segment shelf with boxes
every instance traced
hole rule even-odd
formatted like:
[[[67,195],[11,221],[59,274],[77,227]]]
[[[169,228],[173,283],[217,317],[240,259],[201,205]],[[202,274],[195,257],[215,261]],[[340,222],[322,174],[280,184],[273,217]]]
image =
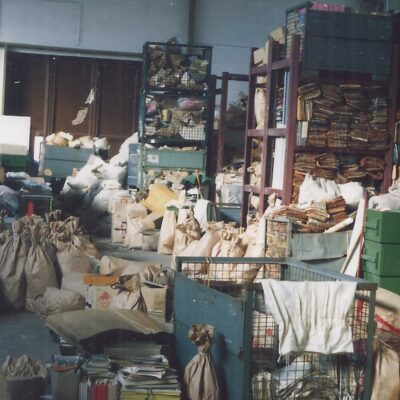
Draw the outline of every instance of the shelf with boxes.
[[[144,45],[143,54],[143,90],[141,95],[139,129],[140,139],[139,186],[146,187],[157,179],[164,180],[165,171],[172,171],[191,172],[205,173],[207,156],[207,143],[212,113],[212,104],[210,72],[211,64],[211,46],[194,46],[165,43],[149,42]]]
[[[362,186],[378,193],[387,191],[392,179],[392,146],[396,115],[399,54],[399,46],[392,41],[392,16],[359,15],[344,8],[320,10],[315,3],[308,2],[287,12],[287,31],[285,41],[285,58],[274,50],[275,43],[266,47],[263,65],[255,66],[253,61],[250,70],[249,103],[254,105],[249,106],[246,159],[251,160],[255,142],[263,141],[261,148],[261,169],[253,168],[252,161],[247,161],[244,192],[259,194],[258,211],[263,212],[266,207],[266,196],[274,193],[282,199],[283,204],[297,203],[299,188],[307,172],[314,177],[330,179],[342,184],[351,181],[361,182]],[[257,110],[254,104],[257,94],[264,89],[263,124],[255,124]],[[315,43],[325,46],[325,50],[331,53],[329,57],[317,57]],[[249,203],[245,202],[242,212],[242,222],[244,223]],[[363,55],[359,55],[358,45],[362,42]],[[267,83],[261,85],[260,77]],[[374,51],[379,46],[380,52]],[[335,57],[335,62],[328,61]]]

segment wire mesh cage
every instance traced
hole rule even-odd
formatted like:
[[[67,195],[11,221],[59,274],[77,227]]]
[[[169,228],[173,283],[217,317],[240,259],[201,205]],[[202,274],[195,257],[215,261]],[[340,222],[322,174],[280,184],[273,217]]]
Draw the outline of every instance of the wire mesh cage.
[[[144,73],[147,89],[154,90],[165,90],[169,89],[176,90],[202,91],[207,89],[208,82],[210,77],[210,71],[212,48],[209,46],[193,46],[168,43],[148,42],[144,45],[143,53],[144,57]]]
[[[250,376],[245,378],[250,380],[251,395],[245,398],[261,400],[284,399],[369,399],[371,394],[372,354],[374,327],[374,314],[376,285],[366,281],[326,270],[300,262],[288,259],[256,258],[212,258],[176,257],[176,269],[191,279],[236,298],[248,298],[248,292],[251,292],[252,304],[248,327],[251,338],[250,345],[244,352],[248,352]],[[356,283],[356,291],[352,306],[347,318],[347,323],[351,328],[351,340],[354,351],[335,354],[326,354],[314,352],[305,352],[282,358],[279,353],[279,326],[265,301],[264,292],[260,283],[262,279],[297,282],[321,282],[321,289],[329,282],[347,281]],[[310,314],[310,319],[316,317]]]
[[[199,95],[181,95],[162,93],[155,94],[151,94],[143,95],[141,99],[142,117],[139,127],[141,138],[146,139],[178,139],[184,141],[206,141],[208,110],[208,100],[205,96]]]

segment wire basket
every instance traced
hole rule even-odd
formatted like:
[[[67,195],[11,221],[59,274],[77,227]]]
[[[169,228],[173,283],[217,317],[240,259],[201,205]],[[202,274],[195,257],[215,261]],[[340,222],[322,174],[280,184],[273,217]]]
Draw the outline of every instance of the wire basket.
[[[249,354],[251,374],[248,378],[251,382],[251,395],[248,399],[296,399],[300,398],[319,399],[369,399],[371,393],[372,377],[372,349],[374,325],[375,292],[378,285],[359,279],[353,278],[343,274],[327,271],[304,263],[288,259],[254,258],[222,258],[176,257],[176,269],[188,277],[219,291],[223,291],[233,297],[249,298],[244,294],[250,291],[252,295],[251,319],[251,348],[245,349]],[[273,316],[267,309],[261,284],[257,282],[265,278],[290,281],[312,281],[316,282],[343,281],[357,282],[357,288],[351,312],[348,318],[352,333],[353,353],[337,354],[325,354],[306,352],[284,360],[279,357],[279,327]]]

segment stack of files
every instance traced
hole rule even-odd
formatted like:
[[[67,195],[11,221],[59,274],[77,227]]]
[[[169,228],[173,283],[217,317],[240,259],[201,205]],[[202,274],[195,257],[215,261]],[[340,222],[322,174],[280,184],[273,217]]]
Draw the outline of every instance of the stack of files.
[[[102,378],[91,377],[81,380],[79,387],[79,400],[118,400],[118,381],[113,378],[110,379],[106,378]]]
[[[82,368],[85,374],[90,376],[93,375],[97,377],[110,378],[114,376],[110,370],[110,365],[111,367],[110,361],[107,355],[103,354],[94,354],[83,364]]]
[[[148,357],[129,357],[130,365],[118,369],[117,378],[121,385],[120,400],[138,400],[151,398],[152,400],[175,399],[180,399],[181,393],[178,377],[176,371],[169,368],[168,360],[163,355]]]

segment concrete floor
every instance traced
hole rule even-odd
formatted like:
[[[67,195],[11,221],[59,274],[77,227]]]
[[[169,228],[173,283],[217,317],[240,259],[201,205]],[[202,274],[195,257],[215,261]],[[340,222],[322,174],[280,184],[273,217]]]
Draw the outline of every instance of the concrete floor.
[[[59,353],[57,340],[51,334],[44,320],[29,312],[24,311],[12,313],[0,314],[0,365],[2,365],[8,355],[16,357],[26,354],[31,358],[46,363],[50,362],[52,354]],[[138,250],[130,250],[125,247],[111,243],[110,239],[100,238],[92,238],[101,255],[108,255],[138,261],[154,261],[161,262],[164,268],[169,268],[171,263],[171,256],[163,255],[157,253]],[[6,399],[4,392],[4,378],[0,373],[0,400]]]

